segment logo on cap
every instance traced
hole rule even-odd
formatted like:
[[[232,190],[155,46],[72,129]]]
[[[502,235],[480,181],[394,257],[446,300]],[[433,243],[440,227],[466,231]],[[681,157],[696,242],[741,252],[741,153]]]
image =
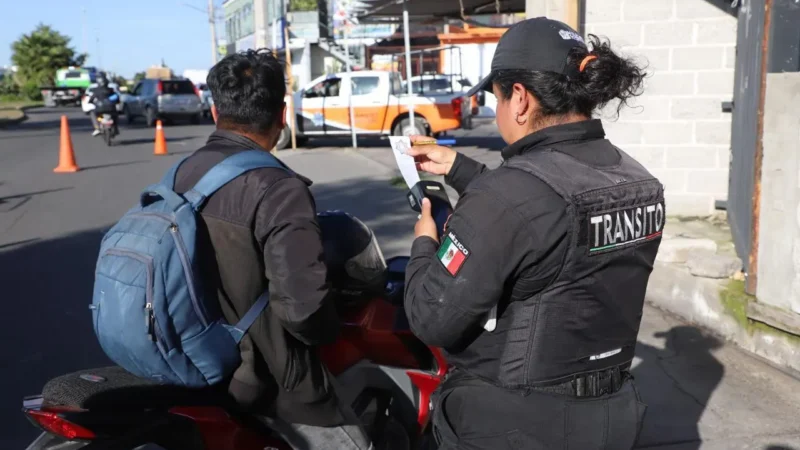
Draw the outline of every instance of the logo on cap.
[[[559,34],[564,40],[575,40],[584,44],[585,44],[585,42],[583,38],[578,34],[572,31],[566,30],[561,30],[560,29]]]

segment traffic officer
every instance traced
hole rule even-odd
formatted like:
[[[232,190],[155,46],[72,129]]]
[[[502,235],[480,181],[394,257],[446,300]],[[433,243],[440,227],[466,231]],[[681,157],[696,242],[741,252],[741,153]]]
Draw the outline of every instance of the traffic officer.
[[[406,276],[405,309],[413,332],[428,345],[442,347],[452,368],[437,394],[434,417],[435,433],[442,449],[630,449],[635,444],[645,411],[629,372],[636,344],[647,283],[659,246],[665,219],[663,185],[640,164],[606,139],[601,121],[591,118],[594,112],[613,101],[625,102],[641,92],[644,73],[635,63],[614,53],[608,42],[590,35],[591,47],[568,25],[544,18],[522,21],[507,30],[496,48],[491,71],[468,95],[485,88],[497,97],[496,123],[508,146],[502,150],[503,164],[494,171],[445,147],[421,145],[410,150],[422,170],[442,176],[461,196],[439,242],[427,199],[417,225]]]

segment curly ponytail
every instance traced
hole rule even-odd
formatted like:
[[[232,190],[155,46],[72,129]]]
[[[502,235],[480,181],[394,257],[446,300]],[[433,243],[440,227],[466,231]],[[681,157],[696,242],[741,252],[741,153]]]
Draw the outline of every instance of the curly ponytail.
[[[493,79],[504,97],[510,97],[514,83],[520,83],[537,99],[541,108],[540,114],[545,117],[576,113],[591,117],[593,112],[618,98],[620,102],[617,108],[617,114],[629,100],[641,94],[646,73],[632,59],[621,57],[612,50],[609,41],[589,34],[590,50],[580,47],[573,49],[568,56],[567,65],[571,67],[568,75],[551,72],[534,72],[523,70],[500,70]]]

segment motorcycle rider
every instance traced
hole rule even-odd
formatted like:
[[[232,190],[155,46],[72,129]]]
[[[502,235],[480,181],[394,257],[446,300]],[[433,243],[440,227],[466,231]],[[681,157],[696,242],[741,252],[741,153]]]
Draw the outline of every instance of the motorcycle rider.
[[[120,101],[119,96],[114,89],[109,86],[109,82],[105,73],[101,71],[97,77],[97,84],[99,85],[92,89],[88,98],[88,102],[95,105],[95,108],[90,111],[90,116],[94,130],[92,136],[98,136],[101,132],[98,123],[98,116],[102,114],[110,114],[113,120],[113,129],[114,135],[119,134],[118,125],[118,113],[115,105]]]
[[[199,269],[208,291],[217,293],[222,312],[229,323],[237,323],[266,289],[271,293],[269,305],[248,330],[240,344],[242,362],[228,383],[227,391],[241,409],[256,416],[297,449],[365,450],[372,446],[354,411],[337,398],[333,377],[317,355],[316,346],[337,340],[339,324],[323,258],[323,246],[313,198],[309,190],[311,181],[302,176],[275,168],[264,168],[251,171],[233,180],[209,197],[201,211],[203,230],[198,230],[197,254],[202,262]],[[215,101],[210,110],[217,126],[204,146],[188,157],[177,172],[175,192],[183,193],[192,188],[209,169],[227,157],[243,151],[257,149],[267,152],[274,147],[285,125],[285,82],[283,65],[266,49],[228,55],[211,69],[206,80]]]
[[[502,150],[503,164],[494,170],[448,148],[428,145],[410,148],[409,154],[418,158],[421,169],[440,175],[461,195],[440,243],[429,200],[425,200],[406,274],[405,308],[412,331],[428,345],[443,347],[453,368],[439,390],[433,421],[440,449],[629,449],[634,446],[645,412],[629,371],[634,354],[648,280],[659,246],[665,217],[663,185],[641,165],[607,140],[600,120],[590,118],[597,109],[614,100],[624,102],[639,93],[645,74],[635,63],[616,54],[609,44],[592,35],[590,48],[580,34],[563,23],[541,17],[520,22],[507,30],[497,45],[490,74],[466,95],[485,88],[497,96],[497,127],[508,146]]]

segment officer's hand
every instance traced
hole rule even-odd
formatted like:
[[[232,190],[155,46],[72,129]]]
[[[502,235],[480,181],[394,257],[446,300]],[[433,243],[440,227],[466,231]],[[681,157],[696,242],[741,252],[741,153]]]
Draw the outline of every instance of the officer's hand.
[[[431,213],[431,201],[425,197],[422,202],[422,212],[418,221],[415,226],[415,238],[423,236],[427,236],[437,241],[438,243],[438,236],[436,224]]]
[[[414,156],[417,163],[417,169],[436,175],[447,175],[452,167],[457,154],[453,149],[433,144],[435,145],[413,145],[406,153],[409,155]],[[431,137],[418,135],[409,137],[412,143],[419,142],[432,141]]]

